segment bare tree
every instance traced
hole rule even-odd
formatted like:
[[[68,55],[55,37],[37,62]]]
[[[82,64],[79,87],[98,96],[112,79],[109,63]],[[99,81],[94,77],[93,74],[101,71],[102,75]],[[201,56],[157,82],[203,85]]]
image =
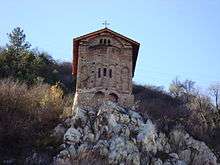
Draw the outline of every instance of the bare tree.
[[[185,79],[187,80],[181,81],[177,79],[179,78],[176,78],[176,79],[171,82],[173,83],[171,83],[169,88],[170,94],[176,98],[178,98],[182,100],[185,104],[190,103],[194,97],[196,89],[195,91],[195,82],[191,80]]]
[[[214,100],[216,109],[219,110],[219,104],[220,90],[220,83],[218,83],[210,85],[209,90],[210,95],[215,98],[213,98]]]

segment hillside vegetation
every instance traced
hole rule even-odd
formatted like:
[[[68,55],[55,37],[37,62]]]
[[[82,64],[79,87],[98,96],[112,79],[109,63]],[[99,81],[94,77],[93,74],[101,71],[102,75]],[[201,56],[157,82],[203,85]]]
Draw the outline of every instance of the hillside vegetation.
[[[159,129],[168,134],[170,130],[177,127],[180,127],[184,129],[194,137],[199,140],[206,142],[211,148],[213,148],[218,157],[220,156],[220,112],[218,108],[212,102],[210,97],[206,95],[201,94],[194,86],[194,82],[187,80],[182,82],[176,79],[170,86],[170,90],[171,91],[167,92],[158,87],[146,86],[134,85],[134,93],[135,97],[138,102],[138,110],[142,115],[146,117],[150,117],[155,123]]]
[[[62,121],[61,117],[64,111],[70,111],[73,98],[74,83],[71,74],[71,64],[66,62],[60,63],[56,62],[53,58],[46,53],[35,50],[30,48],[31,44],[26,41],[26,36],[21,28],[15,28],[12,33],[8,34],[9,40],[8,44],[0,49],[0,165],[6,160],[14,162],[16,159],[16,164],[23,164],[25,158],[37,151],[49,152],[50,151],[52,155],[56,152],[56,148],[59,143],[50,137],[51,132],[58,123]],[[55,148],[48,149],[48,144],[52,144]]]
[[[67,62],[58,62],[46,53],[31,48],[30,43],[26,41],[26,36],[21,28],[15,28],[8,36],[10,41],[7,45],[0,47],[0,165],[8,161],[17,162],[14,164],[24,164],[26,158],[37,152],[46,152],[50,159],[59,152],[59,146],[62,142],[50,136],[55,126],[66,119],[64,116],[70,111],[73,100],[74,89],[75,85],[71,73],[71,64]],[[213,151],[218,157],[220,154],[220,121],[219,100],[220,88],[217,84],[210,86],[209,94],[204,94],[199,90],[195,88],[195,82],[189,80],[181,81],[177,79],[172,82],[168,91],[163,90],[161,87],[145,86],[134,84],[133,88],[133,92],[136,102],[136,111],[140,112],[144,119],[151,119],[152,121],[160,131],[167,135],[175,128],[181,128],[185,130],[194,138],[205,142]]]

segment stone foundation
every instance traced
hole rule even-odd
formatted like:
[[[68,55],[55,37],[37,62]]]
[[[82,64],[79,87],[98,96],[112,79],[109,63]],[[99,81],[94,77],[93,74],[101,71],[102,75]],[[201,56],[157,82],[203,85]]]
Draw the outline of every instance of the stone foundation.
[[[115,102],[124,107],[129,107],[133,106],[134,102],[134,96],[131,94],[119,94],[119,93],[115,91],[103,90],[96,91],[92,90],[77,90],[75,94],[73,108],[79,105],[81,107],[88,107],[95,108],[101,105],[104,101],[108,101],[109,100]]]

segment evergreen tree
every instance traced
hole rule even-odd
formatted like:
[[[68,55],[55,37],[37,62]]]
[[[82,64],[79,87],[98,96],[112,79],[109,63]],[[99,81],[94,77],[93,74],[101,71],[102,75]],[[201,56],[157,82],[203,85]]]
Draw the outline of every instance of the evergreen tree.
[[[15,27],[17,28],[14,28],[12,32],[8,34],[9,40],[9,44],[6,45],[8,49],[12,51],[18,55],[19,54],[27,50],[31,47],[31,44],[30,43],[26,41],[26,35],[25,35],[23,30],[19,27]]]

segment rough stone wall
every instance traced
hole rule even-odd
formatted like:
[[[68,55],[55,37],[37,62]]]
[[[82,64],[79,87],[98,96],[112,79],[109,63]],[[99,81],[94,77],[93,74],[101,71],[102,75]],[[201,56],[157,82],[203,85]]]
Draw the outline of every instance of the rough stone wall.
[[[114,36],[109,33],[103,33],[99,35],[91,38],[87,38],[80,41],[79,46],[78,71],[77,76],[76,93],[77,93],[76,97],[77,104],[90,105],[97,102],[97,99],[101,98],[104,100],[110,100],[118,102],[122,105],[126,106],[130,106],[133,102],[132,89],[132,46],[126,41]]]
[[[81,90],[77,92],[76,92],[74,100],[73,110],[73,114],[76,106],[77,107],[78,106],[86,108],[89,107],[94,108],[98,107],[104,103],[104,102],[109,101],[117,102],[121,105],[125,107],[132,107],[133,105],[134,100],[134,96],[130,94],[119,94],[116,92],[114,90],[114,93],[116,93],[116,95],[112,95],[113,92],[112,91],[105,91],[99,90],[97,93],[97,91],[93,89],[94,90]],[[117,97],[118,96],[120,97]]]

